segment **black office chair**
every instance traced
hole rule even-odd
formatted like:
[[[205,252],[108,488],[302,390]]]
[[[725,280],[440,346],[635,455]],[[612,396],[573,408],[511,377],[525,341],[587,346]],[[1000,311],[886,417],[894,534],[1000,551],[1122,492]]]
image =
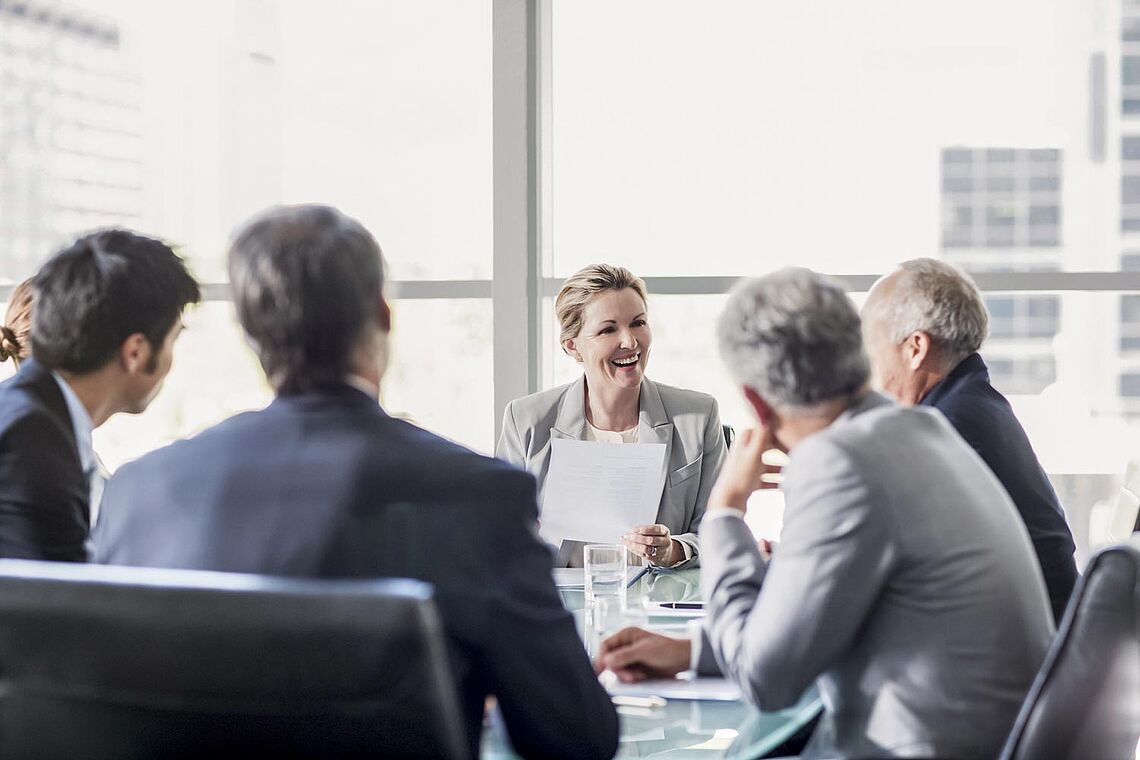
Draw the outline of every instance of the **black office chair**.
[[[1093,557],[1074,592],[1055,639],[1030,690],[1001,755],[1001,760],[1112,758],[1134,758],[1140,736],[1140,546],[1136,542],[1108,547]]]
[[[0,560],[0,756],[7,758],[193,758],[214,756],[313,757],[466,757],[467,750],[439,622],[428,584],[403,580],[297,580],[233,574],[91,566]]]

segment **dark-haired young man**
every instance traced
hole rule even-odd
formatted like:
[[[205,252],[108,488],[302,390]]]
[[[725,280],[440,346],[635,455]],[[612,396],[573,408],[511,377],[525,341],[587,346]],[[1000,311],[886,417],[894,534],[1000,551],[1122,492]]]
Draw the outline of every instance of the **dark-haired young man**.
[[[93,430],[117,412],[141,413],[154,397],[171,366],[173,343],[181,327],[181,314],[186,305],[199,301],[199,288],[182,261],[165,243],[124,230],[110,229],[86,235],[50,259],[35,277],[31,339],[33,358],[23,363],[17,375],[0,386],[0,557],[81,562],[87,560],[85,546],[94,517],[92,496],[103,486],[91,440]]]
[[[309,577],[412,577],[432,583],[444,626],[472,757],[477,756],[486,696],[495,695],[515,750],[524,757],[610,758],[617,749],[618,726],[614,707],[595,677],[570,615],[563,607],[552,581],[552,557],[536,536],[536,489],[533,477],[500,461],[479,455],[384,413],[377,402],[390,324],[379,246],[363,226],[330,207],[300,206],[273,209],[249,222],[237,235],[230,252],[230,278],[239,319],[278,397],[265,409],[236,416],[194,438],[172,444],[122,467],[107,485],[103,514],[94,533],[94,561],[113,564],[263,573]]]

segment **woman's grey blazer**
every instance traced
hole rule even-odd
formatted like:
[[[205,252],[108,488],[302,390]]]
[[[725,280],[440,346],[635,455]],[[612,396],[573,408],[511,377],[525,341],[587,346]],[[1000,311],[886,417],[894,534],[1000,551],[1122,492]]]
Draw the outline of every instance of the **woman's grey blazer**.
[[[644,378],[641,385],[638,443],[665,443],[666,449],[667,475],[655,522],[667,526],[674,538],[690,546],[694,565],[699,555],[698,529],[706,508],[709,495],[724,459],[726,448],[716,400],[710,395],[660,384]],[[585,381],[584,377],[572,383],[515,400],[506,406],[496,456],[528,471],[538,480],[540,510],[543,502],[545,479],[549,466],[552,439],[586,440]]]

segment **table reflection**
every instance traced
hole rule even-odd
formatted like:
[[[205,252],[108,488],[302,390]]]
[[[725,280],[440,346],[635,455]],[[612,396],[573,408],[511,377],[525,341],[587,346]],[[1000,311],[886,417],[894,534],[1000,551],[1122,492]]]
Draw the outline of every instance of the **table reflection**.
[[[759,758],[776,748],[819,713],[822,704],[814,687],[806,693],[797,704],[785,710],[763,713],[740,701],[667,700],[662,707],[617,706],[621,724],[621,737],[617,757],[720,758]],[[679,636],[687,635],[689,617],[660,613],[657,602],[700,601],[699,569],[655,570],[638,580],[626,593],[625,601],[617,612],[585,609],[584,591],[572,588],[560,589],[563,602],[573,613],[581,636],[591,654],[601,637],[626,624],[641,625],[662,633]],[[483,744],[482,758],[513,758],[502,722],[496,713],[490,717]]]

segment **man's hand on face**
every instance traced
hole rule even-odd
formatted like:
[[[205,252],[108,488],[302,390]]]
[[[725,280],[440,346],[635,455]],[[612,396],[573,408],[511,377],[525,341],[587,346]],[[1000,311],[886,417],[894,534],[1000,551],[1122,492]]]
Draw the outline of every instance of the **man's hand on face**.
[[[781,470],[780,466],[766,464],[763,460],[763,454],[770,449],[779,449],[778,444],[771,429],[763,425],[759,425],[755,428],[744,430],[730,449],[709,498],[708,508],[734,508],[742,512],[746,510],[748,498],[757,490],[778,488],[777,484],[763,479],[763,476],[778,474]]]
[[[639,628],[627,627],[610,636],[601,643],[595,662],[595,671],[599,674],[605,670],[610,670],[623,682],[634,682],[650,678],[670,678],[690,668],[691,642],[686,639],[678,639],[649,632]]]

